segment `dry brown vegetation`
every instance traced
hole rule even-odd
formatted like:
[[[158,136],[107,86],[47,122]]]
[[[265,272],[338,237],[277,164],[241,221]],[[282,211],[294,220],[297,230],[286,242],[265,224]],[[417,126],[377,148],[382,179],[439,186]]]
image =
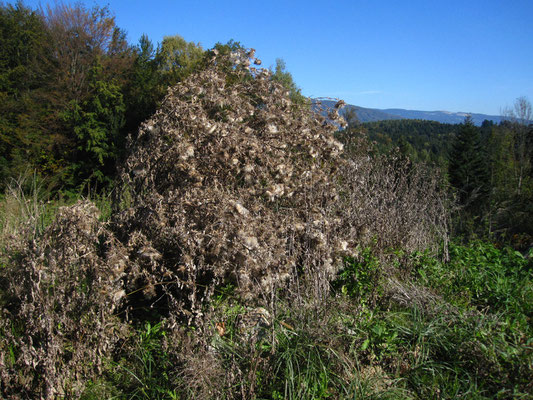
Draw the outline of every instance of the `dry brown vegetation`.
[[[274,326],[285,311],[298,304],[303,314],[294,320],[297,328],[306,329],[308,315],[320,315],[321,325],[311,329],[316,340],[328,346],[336,323],[324,307],[332,279],[342,266],[342,255],[356,255],[357,244],[373,244],[377,252],[396,246],[411,250],[430,247],[446,236],[446,210],[441,197],[438,177],[424,169],[412,169],[405,160],[378,156],[371,158],[363,139],[348,143],[350,152],[343,153],[343,146],[333,135],[341,122],[336,109],[327,117],[311,112],[308,105],[294,104],[284,86],[271,80],[269,71],[255,68],[253,52],[238,51],[224,56],[213,53],[206,67],[169,90],[161,108],[141,128],[130,144],[129,155],[120,172],[120,182],[110,223],[99,222],[96,208],[87,201],[60,210],[55,220],[40,237],[11,242],[9,263],[1,270],[3,291],[9,294],[7,303],[2,305],[1,360],[2,394],[11,398],[79,396],[85,383],[98,378],[105,362],[135,346],[129,338],[130,323],[140,327],[145,320],[163,321],[170,334],[165,350],[181,370],[175,374],[200,398],[223,396],[224,389],[241,382],[253,385],[252,374],[262,368],[272,375],[276,373],[256,351],[252,338],[240,356],[256,361],[246,372],[234,358],[213,346],[214,321],[225,321],[212,307],[212,298],[223,286],[234,285],[234,296],[245,305],[238,318],[264,310],[263,319],[266,327]],[[194,339],[184,331],[187,322],[197,328]],[[252,386],[234,397],[253,397]],[[349,381],[351,375],[340,367],[339,374]],[[241,322],[243,333],[249,329],[249,324]]]
[[[126,332],[114,313],[125,296],[121,279],[121,272],[128,262],[122,247],[98,219],[98,211],[92,203],[85,202],[60,209],[55,220],[37,241],[13,242],[8,250],[11,254],[10,267],[2,276],[9,302],[8,307],[2,311],[2,332],[0,372],[3,384],[2,391],[11,398],[26,398],[37,396],[52,398],[68,394],[75,395],[83,390],[82,382],[99,374],[103,362]]]
[[[234,283],[243,297],[251,299],[262,293],[270,293],[305,270],[304,275],[318,275],[313,279],[325,282],[336,272],[334,260],[342,239],[337,234],[341,221],[336,212],[337,192],[336,171],[344,161],[341,157],[342,145],[332,137],[336,127],[320,115],[311,113],[308,107],[293,104],[286,89],[280,84],[272,81],[268,70],[257,70],[248,66],[251,54],[233,53],[234,68],[228,70],[214,58],[210,67],[184,81],[170,90],[160,110],[142,126],[121,176],[132,206],[114,217],[115,230],[132,251],[132,258],[141,269],[131,272],[135,278],[144,277],[140,285],[151,288],[162,282],[176,282],[157,286],[157,290],[144,292],[155,300],[165,292],[171,316],[184,311],[201,312],[203,300],[211,296],[216,285]]]
[[[374,247],[382,254],[384,249],[400,248],[408,252],[424,249],[431,249],[436,252],[438,246],[444,241],[446,253],[449,212],[452,205],[448,199],[446,186],[438,170],[431,166],[420,163],[416,165],[398,151],[387,154],[375,154],[372,145],[362,136],[347,135],[340,133],[340,140],[346,145],[345,154],[347,160],[340,172],[343,181],[342,188],[344,192],[342,208],[344,212],[343,223],[351,229],[348,236],[360,244],[367,244],[374,241]]]

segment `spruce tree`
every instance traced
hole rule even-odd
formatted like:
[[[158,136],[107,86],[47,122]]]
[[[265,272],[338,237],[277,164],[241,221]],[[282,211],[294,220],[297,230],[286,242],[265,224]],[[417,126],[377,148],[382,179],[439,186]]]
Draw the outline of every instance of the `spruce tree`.
[[[460,204],[467,210],[476,214],[482,213],[484,207],[487,203],[489,191],[489,172],[486,163],[486,158],[481,143],[481,138],[479,130],[473,123],[471,118],[468,116],[463,123],[453,143],[449,158],[449,167],[448,167],[450,183],[457,191]]]

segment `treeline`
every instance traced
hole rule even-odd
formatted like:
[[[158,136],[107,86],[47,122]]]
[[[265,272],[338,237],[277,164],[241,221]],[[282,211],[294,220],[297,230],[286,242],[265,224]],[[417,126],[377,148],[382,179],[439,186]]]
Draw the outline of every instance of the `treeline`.
[[[485,123],[481,128],[476,127],[468,117],[465,121],[453,141],[448,157],[448,171],[450,184],[455,188],[458,202],[461,208],[456,221],[456,230],[461,233],[511,238],[515,246],[525,249],[533,244],[533,152],[531,151],[533,143],[533,132],[531,104],[524,98],[518,98],[513,109],[508,111],[508,119],[498,125]]]
[[[86,8],[80,4],[64,4],[33,10],[19,2],[14,5],[0,4],[0,131],[0,193],[10,179],[31,171],[44,179],[53,191],[78,193],[82,190],[101,188],[108,184],[115,172],[116,161],[122,157],[127,135],[136,131],[139,124],[154,112],[168,89],[195,70],[202,68],[209,54],[198,43],[188,42],[178,35],[165,37],[157,46],[144,34],[136,45],[128,44],[124,31],[116,25],[115,18],[107,7]],[[272,77],[284,83],[295,96],[301,96],[282,60],[278,61]],[[225,45],[217,44],[215,48],[223,52],[241,48],[239,43],[231,41]]]
[[[446,161],[446,155],[449,149],[450,140],[458,131],[458,125],[454,124],[445,124],[433,121],[406,119],[399,120],[387,120],[363,123],[361,127],[367,134],[370,140],[375,141],[379,150],[383,152],[388,152],[397,147],[413,161],[433,162],[440,165],[444,165]]]
[[[463,124],[456,125],[420,120],[392,120],[364,123],[352,129],[364,132],[373,141],[380,152],[389,152],[396,149],[413,161],[428,162],[434,163],[447,172],[448,179],[446,183],[450,185],[458,204],[454,226],[455,233],[460,235],[490,237],[513,239],[518,248],[530,246],[533,241],[533,129],[531,123],[533,116],[530,102],[526,98],[522,97],[517,99],[513,108],[505,111],[506,119],[498,124],[485,120],[480,127],[474,125],[470,118],[466,118]]]
[[[35,173],[53,193],[78,194],[82,191],[104,189],[113,179],[117,162],[123,155],[128,135],[136,132],[140,123],[154,113],[170,86],[175,85],[193,72],[205,67],[214,50],[205,51],[200,44],[187,41],[177,35],[164,37],[161,43],[155,44],[144,34],[135,45],[128,43],[125,32],[116,25],[115,18],[107,7],[59,4],[55,6],[33,10],[19,2],[14,5],[0,5],[0,156],[0,194],[10,180],[28,172]],[[453,188],[461,210],[457,215],[455,230],[461,234],[512,236],[518,234],[533,235],[533,200],[531,104],[524,98],[519,98],[514,109],[507,111],[508,118],[498,125],[486,120],[481,127],[475,127],[469,119],[460,125],[442,124],[430,121],[412,120],[390,120],[354,125],[348,130],[365,131],[380,152],[388,152],[395,148],[412,161],[431,162],[448,171],[448,182]],[[291,92],[292,100],[305,101],[282,60],[278,60],[271,78],[280,82]],[[230,52],[242,48],[238,42],[215,45],[216,52]]]
[[[413,161],[428,162],[436,164],[442,167],[446,167],[453,140],[460,128],[459,124],[440,123],[435,121],[411,119],[402,119],[400,120],[387,120],[363,123],[359,126],[376,145],[381,152],[388,152],[397,147]],[[486,146],[495,126],[493,121],[485,120],[479,128],[482,142]],[[509,124],[507,122],[503,122],[499,125]]]

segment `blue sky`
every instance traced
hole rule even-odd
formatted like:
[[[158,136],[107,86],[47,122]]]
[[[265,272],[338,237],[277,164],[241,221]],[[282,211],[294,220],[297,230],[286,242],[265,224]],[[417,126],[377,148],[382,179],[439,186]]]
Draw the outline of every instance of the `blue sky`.
[[[156,43],[166,35],[179,34],[189,41],[198,42],[205,48],[233,39],[245,46],[255,48],[265,66],[273,66],[277,57],[283,59],[304,95],[316,97],[339,97],[352,104],[374,108],[400,108],[424,110],[442,110],[499,114],[501,109],[512,105],[517,97],[526,96],[533,102],[533,0],[411,0],[293,1],[202,1],[154,0],[150,2],[137,0],[81,1],[88,6],[108,4],[120,27],[127,31],[130,42],[135,43],[144,32]],[[33,7],[48,1],[26,0],[24,4]]]

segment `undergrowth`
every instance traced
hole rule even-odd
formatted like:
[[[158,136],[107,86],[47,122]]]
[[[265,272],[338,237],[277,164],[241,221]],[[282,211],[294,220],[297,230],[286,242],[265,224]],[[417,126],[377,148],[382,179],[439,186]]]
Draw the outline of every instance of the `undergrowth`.
[[[305,301],[297,305],[288,303],[281,297],[275,298],[272,310],[252,309],[240,303],[230,287],[222,288],[213,300],[212,320],[207,329],[210,344],[206,350],[193,337],[201,334],[192,328],[182,332],[182,340],[189,341],[188,356],[181,357],[169,350],[167,334],[162,324],[141,326],[135,337],[136,352],[114,363],[108,384],[113,383],[117,398],[185,399],[190,398],[289,399],[531,399],[533,363],[532,297],[532,262],[510,249],[500,250],[488,243],[476,242],[465,246],[456,244],[450,246],[451,261],[445,264],[436,257],[420,253],[412,255],[411,282],[431,289],[435,301],[423,309],[414,302],[411,306],[396,303],[388,297],[387,277],[378,272],[384,270],[370,249],[365,249],[356,257],[348,258],[334,285],[333,294],[321,306]],[[186,373],[188,363],[205,368],[205,373],[218,381],[218,387],[201,387],[214,381],[199,382],[198,378]],[[213,364],[194,363],[191,356],[206,357],[209,352]]]
[[[163,319],[158,322],[140,324],[113,354],[104,360],[101,376],[88,382],[78,382],[84,386],[82,399],[183,399],[206,398],[245,399],[455,399],[525,399],[532,398],[533,351],[533,272],[531,259],[510,248],[500,249],[489,243],[475,240],[465,245],[452,242],[449,247],[450,260],[446,264],[435,254],[419,252],[408,255],[400,250],[379,258],[372,246],[356,249],[356,255],[347,258],[332,285],[331,295],[320,304],[304,294],[296,300],[288,300],[280,287],[267,308],[243,304],[232,285],[219,288],[205,312],[211,320],[202,327],[172,327]],[[20,234],[14,218],[35,224],[27,233],[38,235],[62,203],[43,201],[37,185],[29,192],[20,182],[2,201],[2,246],[8,236]],[[409,302],[395,300],[393,278],[402,281]],[[2,360],[9,364],[17,354],[16,347],[4,346]],[[432,301],[416,301],[421,292]],[[4,306],[8,298],[7,293],[0,292]],[[108,203],[102,198],[104,210]]]

